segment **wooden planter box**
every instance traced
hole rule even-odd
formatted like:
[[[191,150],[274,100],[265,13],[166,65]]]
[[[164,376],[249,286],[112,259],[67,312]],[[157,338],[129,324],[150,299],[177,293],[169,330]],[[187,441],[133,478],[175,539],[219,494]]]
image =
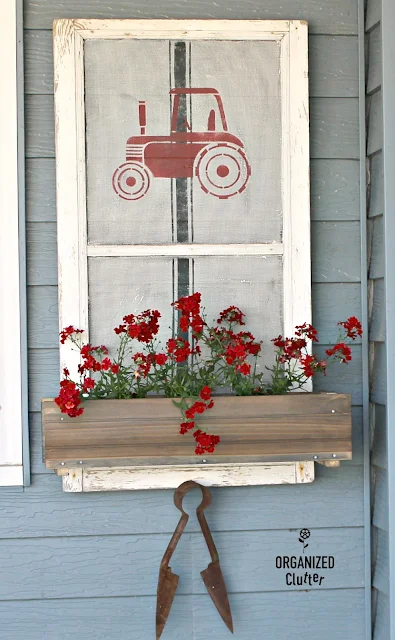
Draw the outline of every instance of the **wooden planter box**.
[[[352,458],[351,435],[351,396],[344,394],[320,393],[293,393],[281,396],[242,397],[228,396],[215,397],[215,407],[199,417],[199,427],[222,438],[214,454],[199,457],[194,454],[194,441],[191,434],[179,435],[180,412],[170,398],[156,398],[121,400],[91,400],[84,402],[84,414],[77,418],[70,418],[60,412],[53,399],[43,399],[42,404],[43,456],[47,468],[58,469],[141,466],[194,465],[204,462],[208,464],[279,462],[305,460],[343,460]]]

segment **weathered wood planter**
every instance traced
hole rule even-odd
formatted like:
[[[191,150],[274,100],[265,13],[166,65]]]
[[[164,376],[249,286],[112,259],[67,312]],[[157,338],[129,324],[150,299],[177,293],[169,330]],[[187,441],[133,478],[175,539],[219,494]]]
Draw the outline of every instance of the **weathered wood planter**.
[[[319,393],[294,393],[281,396],[240,397],[229,396],[215,397],[215,407],[198,418],[201,429],[220,436],[221,442],[214,454],[203,457],[207,464],[279,462],[303,460],[317,461],[351,459],[351,397],[345,394]],[[180,412],[169,397],[125,400],[91,400],[84,403],[85,410],[82,416],[74,419],[62,414],[52,399],[43,399],[42,404],[43,452],[46,467],[51,469],[144,466],[181,465],[202,463],[202,457],[194,455],[194,441],[190,434],[179,435]]]

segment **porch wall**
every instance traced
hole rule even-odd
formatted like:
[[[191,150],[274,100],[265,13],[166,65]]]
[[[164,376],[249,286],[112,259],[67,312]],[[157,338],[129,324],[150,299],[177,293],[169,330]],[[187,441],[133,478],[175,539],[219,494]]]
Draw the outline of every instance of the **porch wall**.
[[[381,18],[381,0],[368,0],[366,19],[367,47],[367,99],[366,106],[367,128],[368,196],[368,233],[369,255],[368,271],[370,331],[370,377],[371,381],[370,396],[371,403],[372,463],[372,497],[373,509],[372,532],[373,612],[373,640],[386,640],[390,637],[388,600],[389,592],[388,565],[389,560],[388,537],[388,486],[386,436],[386,383],[385,360],[386,354],[385,331],[384,234],[383,230],[384,194],[382,146],[383,142],[382,93]]]
[[[218,18],[301,18],[309,20],[310,44],[312,227],[314,321],[323,339],[317,353],[336,340],[335,322],[350,315],[361,315],[360,265],[357,0],[283,0],[245,0],[194,0],[184,4],[173,0],[115,0],[111,3],[100,0],[25,0],[26,146],[31,447],[33,476],[32,487],[0,491],[0,567],[0,639],[68,640],[74,633],[88,639],[150,640],[154,633],[156,580],[160,560],[178,518],[172,503],[172,491],[156,491],[109,494],[62,494],[60,478],[46,471],[41,461],[40,398],[56,395],[58,379],[56,233],[52,50],[52,20],[59,17]],[[353,363],[332,371],[315,389],[353,393],[355,455],[353,461],[333,470],[316,465],[317,480],[312,485],[213,489],[213,505],[207,515],[218,546],[229,591],[235,626],[235,637],[244,640],[280,640],[303,635],[327,640],[364,639],[364,563],[362,433],[362,385],[360,345],[356,345]],[[179,591],[163,639],[226,639],[229,633],[214,609],[197,574],[207,564],[196,522],[192,520],[172,566],[181,577]],[[311,553],[336,556],[336,569],[320,588],[299,592],[285,585],[284,573],[275,569],[275,556],[299,554],[297,535],[301,527],[311,528]]]

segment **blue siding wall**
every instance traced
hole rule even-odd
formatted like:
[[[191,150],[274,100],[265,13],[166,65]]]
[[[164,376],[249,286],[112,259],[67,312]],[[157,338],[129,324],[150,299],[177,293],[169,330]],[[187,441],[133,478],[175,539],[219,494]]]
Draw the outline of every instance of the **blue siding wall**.
[[[389,592],[388,565],[388,494],[386,438],[386,383],[385,360],[385,303],[383,218],[384,208],[382,147],[383,143],[382,93],[381,18],[381,0],[369,0],[366,15],[367,49],[367,114],[368,202],[368,222],[369,256],[368,273],[370,329],[370,363],[371,385],[370,389],[372,448],[372,491],[373,513],[372,537],[373,589],[373,640],[386,640],[390,637],[388,599]]]
[[[0,567],[0,639],[65,640],[78,633],[86,640],[148,640],[154,637],[155,597],[159,562],[178,518],[172,502],[172,491],[156,491],[107,494],[62,494],[60,478],[46,471],[41,461],[40,397],[55,395],[58,381],[56,233],[53,91],[51,28],[54,17],[289,18],[306,18],[310,25],[311,150],[312,223],[314,320],[323,338],[319,353],[337,339],[332,326],[341,318],[361,313],[358,102],[358,47],[357,0],[245,0],[192,0],[188,3],[175,1],[99,0],[25,0],[26,146],[31,453],[33,475],[31,488],[0,490]],[[207,515],[218,546],[229,591],[237,638],[241,640],[278,640],[319,635],[320,640],[364,639],[364,576],[361,352],[357,343],[353,363],[333,371],[315,387],[353,393],[354,460],[334,470],[317,465],[317,480],[312,485],[213,489],[213,505]],[[196,521],[192,518],[172,566],[182,579],[163,640],[199,640],[228,638],[228,632],[204,591],[198,572],[206,566],[207,558]],[[275,555],[299,554],[298,528],[311,528],[311,553],[335,556],[336,566],[321,586],[302,591],[286,586],[284,572],[275,569]]]

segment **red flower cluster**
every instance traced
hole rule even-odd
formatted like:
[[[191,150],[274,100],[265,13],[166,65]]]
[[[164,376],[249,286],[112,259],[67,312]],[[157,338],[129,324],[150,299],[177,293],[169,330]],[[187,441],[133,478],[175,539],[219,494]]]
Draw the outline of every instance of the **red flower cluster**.
[[[199,395],[200,400],[195,401],[191,406],[184,411],[184,414],[186,421],[180,424],[180,433],[183,434],[196,427],[194,419],[196,414],[201,414],[205,411],[212,408],[214,405],[212,398],[212,389],[207,386],[203,386]],[[220,443],[220,437],[204,433],[198,429],[193,434],[197,444],[195,451],[196,454],[210,453],[214,452],[216,444]]]
[[[305,339],[300,337],[296,338],[284,338],[280,334],[278,337],[271,340],[277,348],[281,350],[280,362],[284,363],[293,359],[297,359],[301,357],[302,353],[302,349],[306,347],[307,343]]]
[[[133,314],[130,314],[123,317],[123,323],[114,329],[115,333],[118,335],[124,333],[128,333],[129,337],[137,339],[139,342],[148,344],[159,331],[159,324],[158,320],[160,317],[159,311],[155,310],[146,310],[137,316]]]
[[[312,325],[307,323],[303,323],[302,325],[296,326],[295,335],[299,337],[305,336],[308,339],[314,342],[318,342],[318,332]]]
[[[112,365],[111,360],[107,357],[101,362],[94,356],[97,355],[100,357],[108,354],[108,348],[104,345],[94,347],[89,344],[85,344],[80,350],[83,361],[78,367],[78,372],[82,375],[86,371],[93,371],[97,372],[110,369],[110,367],[118,365]],[[117,373],[116,369],[113,373]]]
[[[303,369],[304,375],[308,378],[312,377],[319,371],[323,372],[326,376],[326,370],[328,363],[325,361],[318,361],[315,355],[309,355],[309,354],[304,357],[300,357],[300,363]]]
[[[80,392],[75,383],[70,380],[66,379],[61,381],[59,396],[55,398],[55,402],[59,407],[63,413],[67,413],[71,417],[77,417],[83,413],[83,408],[79,407],[81,401]]]
[[[222,328],[214,330],[214,335],[219,339],[223,346],[224,350],[221,355],[229,366],[235,364],[235,370],[246,376],[251,372],[251,365],[244,360],[250,355],[257,356],[261,349],[261,344],[256,342],[254,336],[249,332],[244,332],[234,333],[233,331]]]
[[[60,343],[65,345],[65,341],[69,338],[74,334],[82,334],[84,330],[74,328],[71,324],[70,326],[64,328],[60,333]]]
[[[341,362],[346,363],[352,360],[352,352],[350,347],[343,342],[341,342],[334,345],[334,347],[326,350],[326,354],[329,356],[334,356]]]
[[[166,343],[168,355],[176,362],[181,363],[186,361],[190,355],[196,354],[200,354],[200,348],[198,345],[194,348],[192,348],[188,340],[185,340],[181,337],[177,337],[176,339],[170,338]]]
[[[212,435],[205,433],[198,429],[193,434],[197,444],[195,451],[196,455],[201,455],[205,453],[212,453],[215,451],[215,447],[220,441],[220,436]]]
[[[245,315],[237,306],[231,306],[221,312],[219,317],[216,323],[221,324],[227,323],[232,324],[245,325],[244,319]]]
[[[343,322],[339,322],[338,324],[344,327],[346,331],[346,337],[355,340],[359,336],[361,336],[363,332],[362,330],[362,326],[359,320],[354,316],[352,316],[347,320]]]
[[[151,370],[151,366],[154,365],[163,366],[167,361],[167,356],[163,353],[145,355],[141,352],[134,354],[133,358],[134,362],[138,364],[138,368],[134,375],[139,378],[141,375],[146,378]]]
[[[192,432],[196,443],[195,454],[213,453],[221,438],[203,431],[196,425],[203,413],[213,407],[212,388],[224,387],[239,395],[253,395],[280,394],[305,387],[306,380],[319,372],[325,375],[327,367],[333,362],[349,363],[353,355],[346,339],[354,340],[362,334],[361,322],[354,316],[338,324],[342,327],[336,344],[326,350],[327,360],[320,360],[308,350],[309,342],[318,342],[318,331],[310,324],[304,323],[296,327],[294,337],[289,338],[280,335],[272,340],[276,350],[274,366],[265,368],[272,373],[268,381],[263,371],[249,363],[261,352],[261,345],[249,331],[234,332],[234,325],[244,325],[245,314],[235,305],[221,311],[214,326],[209,326],[201,309],[201,293],[196,293],[181,298],[172,304],[179,319],[177,333],[167,341],[165,350],[159,351],[155,337],[158,333],[160,313],[156,310],[147,310],[138,315],[131,314],[123,316],[123,322],[113,330],[121,337],[116,361],[110,358],[106,346],[80,345],[79,335],[84,332],[69,325],[59,334],[62,345],[68,338],[76,346],[82,359],[78,367],[80,378],[78,383],[73,382],[66,367],[56,402],[62,411],[73,417],[83,414],[82,397],[144,397],[158,390],[173,398],[181,413],[180,434]],[[135,353],[131,346],[132,340],[138,340],[141,351]],[[204,358],[190,358],[191,355],[202,355],[201,344],[204,348]],[[190,341],[183,335],[190,330],[193,337]],[[196,397],[196,386],[201,392]]]
[[[203,332],[204,322],[200,314],[200,310],[201,294],[197,292],[189,296],[182,297],[171,305],[175,307],[174,308],[181,312],[181,316],[179,322],[180,330],[183,332],[187,332],[190,326],[192,329],[194,334],[198,336]]]

